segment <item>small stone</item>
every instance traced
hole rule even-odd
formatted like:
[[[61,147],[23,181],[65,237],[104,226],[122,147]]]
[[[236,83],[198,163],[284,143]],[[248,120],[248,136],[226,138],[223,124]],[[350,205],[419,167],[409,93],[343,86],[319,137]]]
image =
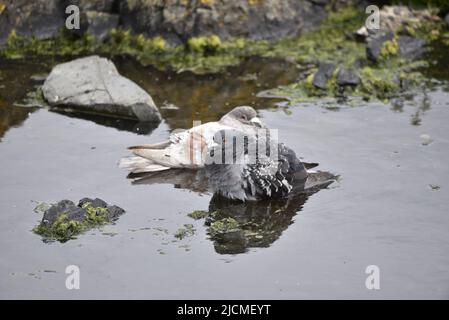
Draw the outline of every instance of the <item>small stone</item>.
[[[319,66],[318,70],[315,74],[313,78],[313,82],[312,82],[315,87],[322,89],[326,89],[327,87],[327,81],[331,78],[333,73],[335,69],[335,64],[323,62],[319,64]]]
[[[357,86],[360,82],[360,78],[355,69],[351,68],[347,69],[343,69],[339,70],[337,77],[337,84],[340,86]]]

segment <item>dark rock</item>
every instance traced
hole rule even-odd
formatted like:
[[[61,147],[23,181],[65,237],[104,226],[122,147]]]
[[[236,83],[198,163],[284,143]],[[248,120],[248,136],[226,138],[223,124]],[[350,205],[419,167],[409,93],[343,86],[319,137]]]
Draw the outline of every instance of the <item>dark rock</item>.
[[[91,203],[92,207],[97,208],[108,208],[108,219],[111,221],[115,220],[121,215],[125,212],[125,210],[115,205],[108,205],[104,200],[97,198],[93,199],[89,198],[84,198],[79,201],[78,206],[75,205],[75,203],[69,200],[62,200],[55,204],[45,211],[43,216],[42,223],[48,226],[52,225],[60,215],[65,214],[67,215],[68,220],[73,220],[81,222],[85,220],[87,212],[82,206],[86,203]]]
[[[116,0],[73,0],[69,2],[72,4],[78,5],[80,9],[84,11],[88,11],[90,10],[102,12],[111,13],[113,12],[115,8],[115,4]]]
[[[340,69],[337,75],[337,84],[340,86],[357,86],[360,82],[360,78],[356,70],[352,68],[348,68],[350,69]]]
[[[333,73],[335,69],[335,65],[331,63],[327,63],[323,62],[319,64],[319,66],[318,70],[315,74],[313,78],[313,82],[312,82],[315,87],[323,89],[326,89],[327,81],[331,78]]]
[[[329,0],[310,0],[310,2],[311,2],[318,5],[326,5],[332,1]]]
[[[399,49],[399,54],[404,58],[413,59],[418,57],[422,55],[425,51],[425,49],[426,41],[422,39],[410,37],[411,36],[400,36],[397,40],[398,45]]]
[[[85,22],[84,26],[85,32],[87,32],[94,36],[98,40],[102,41],[105,40],[109,33],[111,29],[117,28],[119,21],[119,16],[115,14],[111,14],[102,12],[92,11],[86,11],[83,15]]]
[[[394,34],[392,32],[388,32],[386,33],[379,33],[372,36],[367,39],[366,51],[366,55],[368,59],[376,63],[380,56],[382,47],[384,43],[384,42],[392,40],[394,38]]]
[[[86,210],[82,208],[76,206],[70,207],[68,207],[66,212],[68,220],[72,220],[81,222],[84,221],[84,220],[86,216]]]
[[[65,17],[63,1],[59,0],[36,0],[32,1],[26,0],[13,0],[15,1],[0,2],[0,6],[3,5],[0,15],[0,45],[5,43],[8,35],[14,29],[19,36],[33,36],[38,39],[46,39],[54,37],[65,24]]]
[[[398,47],[398,54],[402,57],[408,59],[413,59],[418,57],[424,53],[425,49],[426,41],[422,39],[410,37],[411,36],[400,36],[396,39]],[[368,59],[375,62],[380,58],[381,52],[382,47],[386,41],[390,41],[394,39],[394,34],[390,32],[373,35],[367,39],[366,54]]]
[[[90,114],[94,113],[112,117],[118,117],[135,120],[153,122],[160,122],[161,118],[160,114],[150,95],[135,83],[119,74],[114,64],[110,60],[96,56],[89,56],[55,66],[42,87],[44,97],[51,107],[73,110],[77,112]]]
[[[111,205],[113,206],[107,206],[108,212],[108,216],[111,221],[117,220],[120,215],[122,215],[125,211],[125,210],[115,205]]]
[[[56,219],[70,208],[70,209],[77,208],[75,204],[72,201],[68,200],[62,200],[57,203],[57,204],[53,205],[47,210],[45,211],[43,216],[42,221],[44,224],[49,225],[53,224]]]
[[[128,1],[121,1],[119,11],[121,20],[125,29],[129,28],[138,33],[142,33],[148,36],[162,36],[170,42],[175,43],[183,42],[191,37],[215,34],[224,39],[231,37],[245,37],[253,39],[275,39],[287,36],[293,36],[317,26],[327,15],[325,7],[322,3],[329,2],[322,0],[286,0],[282,1],[274,0],[252,1],[243,0],[227,1],[198,1],[194,2],[186,1],[167,1],[163,2],[155,1]]]
[[[92,203],[93,200],[89,198],[85,197],[86,198],[81,198],[83,199],[79,200],[78,206],[81,207],[85,204],[88,203]]]
[[[101,208],[105,208],[109,205],[106,202],[101,199],[97,198],[95,198],[91,203],[92,207],[96,208],[101,207]]]
[[[108,205],[105,201],[99,198],[92,199],[88,198],[82,198],[79,202],[78,206],[81,207],[85,204],[87,203],[91,203],[92,207],[96,208],[100,207],[102,208],[106,208]]]
[[[444,19],[444,20],[449,27],[449,13],[447,13]]]

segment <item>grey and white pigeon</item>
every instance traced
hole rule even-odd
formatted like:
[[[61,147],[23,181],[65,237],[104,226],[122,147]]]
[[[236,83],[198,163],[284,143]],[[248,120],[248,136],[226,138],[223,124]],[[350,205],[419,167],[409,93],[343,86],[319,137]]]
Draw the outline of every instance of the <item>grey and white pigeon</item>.
[[[267,135],[260,135],[252,136],[234,129],[224,129],[216,133],[214,137],[215,144],[209,151],[205,167],[208,173],[209,184],[211,185],[213,192],[229,199],[245,201],[274,197],[283,197],[296,190],[304,190],[308,175],[306,168],[298,158],[293,150]]]
[[[257,116],[256,110],[248,106],[240,106],[235,108],[222,117],[219,121],[205,123],[182,132],[172,134],[167,141],[153,144],[134,146],[128,148],[133,152],[135,156],[121,159],[119,166],[128,169],[131,173],[136,173],[162,171],[173,168],[181,168],[196,169],[204,167],[206,154],[213,144],[213,137],[219,130],[234,129],[244,132],[251,136],[256,134],[258,128],[264,128],[265,126]]]

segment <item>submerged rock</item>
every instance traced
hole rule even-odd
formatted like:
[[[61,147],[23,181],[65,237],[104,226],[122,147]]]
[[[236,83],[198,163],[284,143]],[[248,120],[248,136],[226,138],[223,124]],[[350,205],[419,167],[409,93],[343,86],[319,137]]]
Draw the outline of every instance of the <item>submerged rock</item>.
[[[323,62],[319,64],[319,66],[318,70],[315,74],[313,78],[312,84],[316,87],[322,89],[326,89],[327,87],[327,82],[332,76],[336,68],[334,64],[330,63]]]
[[[32,230],[38,234],[43,236],[46,240],[57,240],[63,242],[72,238],[72,237],[89,229],[103,224],[113,222],[126,211],[115,205],[109,205],[104,201],[98,198],[94,199],[82,198],[76,206],[72,200],[62,200],[55,204],[50,206],[44,213],[43,217],[39,225]]]
[[[150,95],[132,81],[120,75],[111,60],[97,56],[89,56],[55,66],[46,80],[42,88],[43,96],[50,106],[55,107],[74,110],[78,112],[124,118],[135,119],[141,121],[159,122],[161,118],[160,114]]]

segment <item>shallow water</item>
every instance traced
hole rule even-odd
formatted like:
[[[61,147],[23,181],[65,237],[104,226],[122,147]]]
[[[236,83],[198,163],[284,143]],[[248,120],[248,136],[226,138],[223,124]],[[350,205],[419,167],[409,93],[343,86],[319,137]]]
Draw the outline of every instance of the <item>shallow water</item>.
[[[116,61],[120,72],[134,80],[150,92],[159,106],[165,101],[177,105],[180,110],[161,110],[165,120],[157,127],[141,132],[135,124],[112,123],[99,119],[84,119],[39,109],[13,107],[13,103],[22,99],[34,83],[28,78],[35,73],[48,72],[55,61],[3,62],[2,75],[4,88],[0,88],[0,252],[0,298],[299,298],[449,298],[449,196],[448,140],[449,93],[444,86],[421,93],[400,107],[368,102],[358,107],[347,107],[331,110],[311,104],[284,109],[274,107],[275,101],[253,97],[259,91],[295,80],[297,71],[286,63],[251,60],[221,76],[198,78],[188,74],[169,74],[141,67],[130,61]],[[116,164],[127,152],[125,146],[164,140],[173,128],[190,126],[193,119],[214,120],[237,104],[255,104],[266,123],[280,132],[280,138],[306,160],[320,163],[320,169],[333,171],[342,177],[338,183],[309,197],[298,197],[287,203],[271,203],[269,207],[256,204],[233,208],[263,226],[267,233],[261,238],[233,240],[231,247],[223,246],[230,239],[210,239],[203,219],[196,221],[186,215],[194,210],[214,208],[210,195],[187,191],[170,185],[132,185]],[[92,230],[66,243],[46,243],[30,231],[42,217],[32,211],[38,201],[54,202],[66,198],[76,201],[85,196],[101,198],[125,208],[127,212],[115,224]],[[65,267],[71,264],[79,265],[81,272],[81,290],[65,289]],[[373,264],[379,266],[381,274],[381,290],[367,290],[365,268]],[[178,240],[173,236],[177,229],[190,222],[196,230],[193,236]]]

